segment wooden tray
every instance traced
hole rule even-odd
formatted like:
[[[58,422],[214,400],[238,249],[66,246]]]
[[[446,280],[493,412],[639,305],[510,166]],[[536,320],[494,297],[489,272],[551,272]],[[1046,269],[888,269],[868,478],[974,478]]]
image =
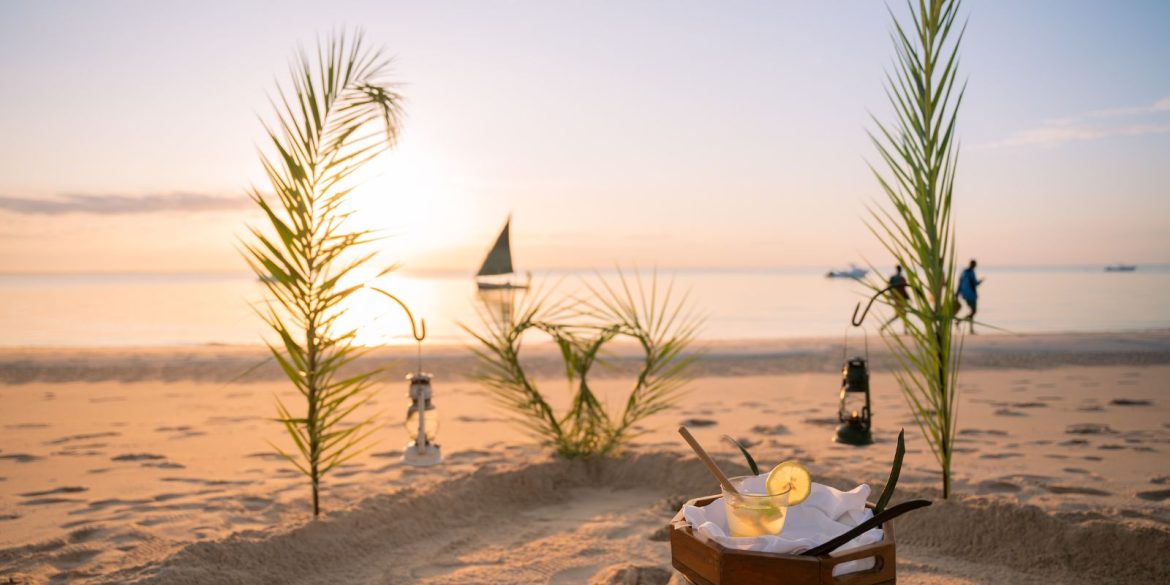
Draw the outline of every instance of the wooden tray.
[[[838,556],[825,556],[815,557],[746,551],[730,549],[712,541],[700,541],[695,535],[680,510],[670,523],[671,564],[691,582],[697,585],[891,585],[896,583],[896,564],[894,536],[892,522],[883,525],[884,537],[882,541],[851,550]],[[833,568],[841,563],[871,557],[876,561],[873,568],[836,577],[832,575]],[[690,500],[687,504],[695,506],[706,506],[720,497],[709,496]]]

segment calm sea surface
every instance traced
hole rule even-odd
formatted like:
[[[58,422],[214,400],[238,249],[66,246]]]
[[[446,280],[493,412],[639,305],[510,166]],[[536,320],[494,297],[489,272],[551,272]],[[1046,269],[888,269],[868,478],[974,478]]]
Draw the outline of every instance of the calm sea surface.
[[[250,274],[111,274],[41,275],[0,274],[0,346],[146,346],[260,343],[265,338],[265,327],[250,307],[263,298],[263,286]],[[1164,329],[1170,327],[1170,266],[1142,266],[1134,273],[1106,273],[1100,268],[983,268],[979,318],[1011,332],[1077,332]],[[733,339],[838,336],[844,334],[855,303],[864,295],[863,286],[850,280],[827,279],[820,269],[784,269],[752,271],[684,271],[660,274],[660,283],[674,276],[676,292],[689,290],[691,307],[707,318],[699,336],[708,339]],[[469,339],[458,323],[479,324],[477,306],[484,306],[470,275],[391,275],[378,283],[401,298],[427,321],[429,342],[459,342]],[[347,319],[360,329],[361,340],[368,343],[410,343],[409,325],[399,308],[373,293],[358,293]],[[536,282],[559,282],[559,291],[581,290],[582,279],[596,279],[592,273],[536,273]],[[872,317],[866,324],[874,328],[880,322]]]

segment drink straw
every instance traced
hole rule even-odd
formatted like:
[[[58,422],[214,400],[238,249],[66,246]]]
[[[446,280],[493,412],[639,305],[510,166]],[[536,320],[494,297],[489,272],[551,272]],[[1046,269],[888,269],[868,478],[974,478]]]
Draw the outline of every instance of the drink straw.
[[[708,469],[716,478],[724,489],[731,494],[739,495],[739,493],[726,476],[718,467],[710,456],[705,451],[685,426],[680,426],[678,430],[680,434],[688,443]]]

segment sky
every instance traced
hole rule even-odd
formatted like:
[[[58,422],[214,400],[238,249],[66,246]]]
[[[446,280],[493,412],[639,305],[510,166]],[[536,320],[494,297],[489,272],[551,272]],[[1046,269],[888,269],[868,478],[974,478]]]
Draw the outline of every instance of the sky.
[[[609,267],[616,264],[681,268],[827,267],[887,259],[864,223],[867,207],[883,197],[866,163],[877,158],[865,132],[892,115],[883,95],[883,73],[892,63],[889,16],[883,2],[535,2],[48,2],[0,1],[0,272],[153,271],[246,271],[236,239],[260,219],[243,194],[251,184],[265,190],[258,154],[269,96],[282,80],[293,51],[340,27],[361,27],[368,41],[395,56],[394,76],[408,101],[399,147],[371,164],[353,198],[356,224],[383,232],[382,256],[411,270],[474,271],[510,213],[515,261],[520,269]],[[962,149],[954,202],[959,254],[987,265],[1170,263],[1170,34],[1170,3],[1160,1],[968,0],[960,74],[969,84],[958,122]]]

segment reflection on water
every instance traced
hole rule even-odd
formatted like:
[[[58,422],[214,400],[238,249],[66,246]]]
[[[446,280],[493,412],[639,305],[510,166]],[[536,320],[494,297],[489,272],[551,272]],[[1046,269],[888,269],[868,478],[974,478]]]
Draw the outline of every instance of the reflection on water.
[[[263,300],[263,286],[248,274],[89,274],[81,275],[0,275],[0,346],[119,346],[260,343],[268,332],[250,306]],[[980,318],[992,324],[1017,332],[1095,331],[1170,328],[1170,306],[1165,301],[1165,291],[1170,290],[1170,267],[1140,267],[1135,273],[1106,273],[1101,269],[981,269]],[[847,280],[826,279],[818,268],[762,271],[681,271],[674,276],[676,290],[690,292],[690,307],[707,318],[700,337],[711,339],[840,336],[846,329],[854,304],[865,295],[860,284]],[[470,275],[411,275],[392,272],[377,284],[402,299],[418,318],[426,318],[430,343],[464,342],[470,340],[461,323],[480,330],[483,315],[508,318],[525,297],[541,291],[503,290],[479,291]],[[357,328],[360,342],[368,344],[413,344],[409,321],[404,312],[392,301],[371,290],[358,291],[338,326]],[[569,294],[584,292],[581,276],[563,273],[537,274],[534,281]]]
[[[484,290],[477,290],[476,299],[481,309],[480,324],[487,318],[497,323],[509,323],[513,321],[517,297],[527,295],[528,291],[524,289],[490,289]]]

